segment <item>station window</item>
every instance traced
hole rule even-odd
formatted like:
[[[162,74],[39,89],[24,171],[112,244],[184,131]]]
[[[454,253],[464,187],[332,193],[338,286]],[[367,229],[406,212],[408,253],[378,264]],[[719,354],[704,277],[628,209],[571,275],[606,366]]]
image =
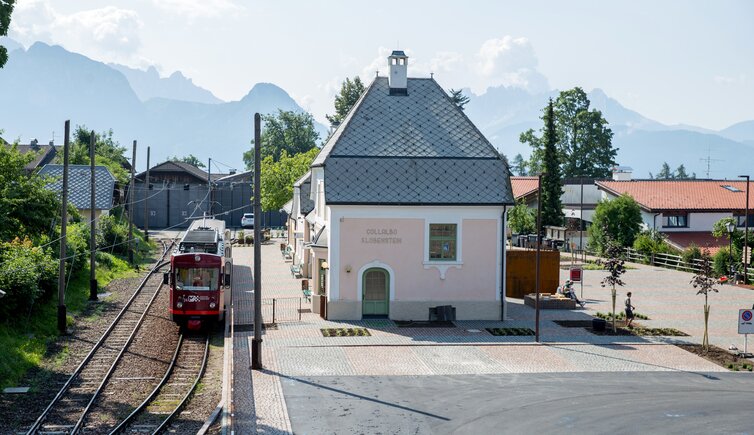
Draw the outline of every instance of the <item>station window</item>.
[[[430,224],[429,237],[429,261],[455,261],[457,258],[457,224]]]
[[[734,216],[736,217],[737,225],[739,227],[745,227],[746,225],[746,220],[744,214]],[[748,217],[748,225],[750,228],[754,227],[754,214],[749,214]]]

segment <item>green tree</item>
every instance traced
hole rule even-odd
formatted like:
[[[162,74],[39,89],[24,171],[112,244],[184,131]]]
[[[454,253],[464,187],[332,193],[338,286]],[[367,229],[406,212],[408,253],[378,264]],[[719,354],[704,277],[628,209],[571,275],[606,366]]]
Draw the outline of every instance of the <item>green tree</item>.
[[[290,156],[309,151],[316,147],[319,136],[314,127],[314,120],[311,114],[304,112],[300,113],[279,110],[277,114],[262,115],[262,120],[264,124],[260,139],[261,143],[261,158],[272,157],[273,162],[279,161],[284,150]],[[243,153],[243,159],[247,169],[252,170],[254,166],[254,148]]]
[[[313,148],[308,151],[289,156],[284,149],[280,158],[277,162],[270,156],[265,157],[261,163],[261,171],[260,175],[261,183],[260,187],[261,193],[261,202],[262,208],[266,211],[278,210],[288,201],[292,198],[293,188],[294,182],[304,175],[309,170],[311,163],[319,152],[319,149]]]
[[[661,170],[657,173],[655,177],[656,179],[667,180],[672,179],[674,178],[674,174],[671,170],[667,162],[663,162],[663,164]]]
[[[520,199],[515,206],[510,211],[508,215],[509,217],[509,224],[513,233],[520,234],[530,234],[536,232],[536,216],[534,210],[531,209]]]
[[[616,333],[616,286],[622,286],[625,284],[621,278],[625,271],[622,246],[611,237],[607,228],[602,229],[607,234],[604,240],[606,260],[600,262],[604,267],[608,274],[601,282],[601,287],[610,287],[611,291],[612,309],[612,325],[613,333]]]
[[[601,112],[595,109],[590,109],[590,102],[582,88],[577,87],[560,93],[554,104],[554,120],[557,136],[557,157],[564,177],[587,177],[604,178],[609,176],[616,163],[617,149],[612,146],[613,133]],[[536,135],[532,128],[521,134],[519,140],[532,148],[529,166],[531,173],[539,172],[544,164],[544,140]],[[549,107],[544,108],[545,114],[542,118],[544,120]]]
[[[168,158],[168,161],[181,162],[185,163],[190,164],[198,168],[206,168],[206,165],[201,162],[197,157],[192,154],[188,154],[190,155],[182,157],[175,156]]]
[[[55,218],[59,213],[61,202],[56,193],[45,188],[48,180],[33,174],[29,177],[26,173],[25,166],[35,157],[30,154],[21,154],[17,149],[17,144],[10,146],[0,146],[0,241],[10,241],[17,237],[21,238],[29,237],[37,241],[41,235],[48,233]]]
[[[705,299],[704,306],[704,328],[703,341],[702,345],[705,351],[709,350],[708,324],[710,309],[708,302],[708,297],[710,292],[719,292],[714,286],[718,282],[715,278],[709,250],[705,249],[702,254],[699,272],[692,278],[691,283],[693,288],[698,289],[696,294],[703,294]]]
[[[365,88],[360,78],[357,76],[352,80],[348,78],[344,81],[338,94],[335,99],[335,115],[326,115],[326,117],[331,124],[340,124],[353,106],[364,92]]]
[[[601,253],[605,253],[606,243],[610,238],[623,247],[633,246],[635,240],[642,227],[641,209],[638,204],[631,196],[625,194],[611,200],[601,200],[596,207],[592,224],[588,230],[591,247]]]
[[[563,225],[563,213],[562,209],[561,196],[563,192],[561,169],[558,158],[557,149],[558,137],[555,124],[553,103],[551,99],[544,117],[546,127],[542,139],[544,143],[543,154],[543,166],[544,172],[541,181],[539,202],[541,200],[542,226],[548,225],[557,226]]]
[[[470,101],[469,97],[463,94],[463,91],[459,89],[460,90],[449,89],[449,94],[452,102],[456,105],[462,110],[464,110],[464,106]]]
[[[95,133],[95,164],[107,167],[118,183],[124,185],[128,183],[130,179],[129,172],[124,168],[128,165],[128,160],[124,155],[126,148],[120,146],[118,142],[113,139],[113,129],[99,133]],[[87,129],[86,126],[78,125],[73,133],[71,146],[69,152],[69,164],[90,165],[89,152],[89,147],[92,131]],[[63,163],[63,152],[58,152],[55,158],[55,162],[59,164]]]
[[[14,7],[15,0],[0,0],[0,37],[7,36],[12,14]],[[6,48],[0,45],[0,69],[4,66],[8,59],[8,53]]]
[[[515,172],[516,175],[521,176],[525,176],[528,174],[527,169],[527,162],[523,158],[520,153],[513,158],[512,167],[511,169]]]

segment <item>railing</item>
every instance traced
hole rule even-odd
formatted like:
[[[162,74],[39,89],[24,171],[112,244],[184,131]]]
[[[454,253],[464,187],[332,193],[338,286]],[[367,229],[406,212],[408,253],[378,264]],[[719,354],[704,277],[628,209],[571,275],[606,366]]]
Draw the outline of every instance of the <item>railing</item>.
[[[262,319],[265,324],[276,324],[282,322],[292,322],[301,320],[301,314],[304,309],[304,298],[300,297],[281,297],[277,298],[262,298]]]
[[[701,270],[702,259],[694,259],[690,262],[685,262],[681,256],[672,254],[658,253],[651,255],[642,254],[632,248],[626,248],[626,260],[635,262],[672,269],[695,273],[699,273]],[[750,265],[747,271],[747,276],[750,281],[754,279],[754,266]]]

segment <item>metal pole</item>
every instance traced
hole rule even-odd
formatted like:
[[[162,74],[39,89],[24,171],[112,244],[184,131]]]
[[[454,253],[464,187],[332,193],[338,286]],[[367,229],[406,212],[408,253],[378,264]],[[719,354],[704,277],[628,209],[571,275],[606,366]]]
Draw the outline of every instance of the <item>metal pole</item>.
[[[750,192],[749,187],[750,183],[750,179],[749,175],[741,175],[740,178],[746,178],[746,194],[745,217],[744,219],[745,223],[744,246],[743,252],[746,253],[748,248],[749,216],[749,198]],[[743,258],[744,262],[744,284],[748,284],[748,262],[750,261],[750,257],[748,258]]]
[[[583,249],[583,229],[584,225],[583,210],[583,192],[584,194],[583,187],[584,189],[583,176],[580,179],[580,211],[579,222],[580,244],[579,249],[582,257],[581,259],[583,263],[585,259],[585,255]]]
[[[540,238],[541,236],[541,219],[542,197],[542,174],[539,174],[538,179],[539,186],[538,193],[537,216],[536,252],[535,263],[535,289],[536,293],[535,304],[535,341],[540,342],[540,264],[541,242]]]
[[[212,207],[211,186],[211,158],[209,158],[208,161],[208,167],[207,165],[208,173],[207,177],[208,187],[208,195],[207,195],[209,203],[208,204],[207,209],[210,215],[212,214]]]
[[[95,208],[95,194],[96,190],[95,175],[95,132],[91,130],[90,137],[89,151],[90,159],[90,168],[91,172],[90,179],[90,288],[89,301],[98,301],[97,291],[98,287],[96,277],[96,265],[95,261],[96,253],[96,231]]]
[[[61,216],[61,232],[59,258],[58,301],[57,319],[58,329],[61,334],[65,334],[67,331],[65,296],[65,261],[67,254],[67,239],[66,232],[67,228],[68,184],[69,146],[70,120],[65,121],[64,146],[63,180],[62,193]]]
[[[133,229],[133,215],[134,193],[134,177],[135,165],[137,142],[135,139],[133,143],[131,167],[130,182],[128,197],[129,201],[128,215],[129,219],[128,244],[128,255],[129,263],[133,265],[134,264]]]
[[[148,200],[149,194],[150,172],[150,148],[148,145],[147,150],[146,173],[144,188],[145,193],[144,204],[144,231],[145,241],[148,241],[149,237],[149,232],[148,228],[149,224],[149,217]]]
[[[254,225],[254,273],[253,277],[254,287],[254,337],[252,340],[252,369],[262,370],[262,332],[261,293],[261,245],[260,241],[261,233],[261,227],[258,225]],[[254,118],[254,175],[253,198],[253,207],[255,216],[261,216],[260,187],[260,178],[261,144],[260,140],[261,132],[261,118],[259,113],[255,113]]]

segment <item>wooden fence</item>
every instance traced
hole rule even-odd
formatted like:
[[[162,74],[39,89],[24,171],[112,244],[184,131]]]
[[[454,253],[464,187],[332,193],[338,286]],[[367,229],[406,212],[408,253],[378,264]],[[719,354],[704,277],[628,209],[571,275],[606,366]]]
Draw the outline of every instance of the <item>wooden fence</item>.
[[[532,293],[536,291],[535,285],[536,281],[535,273],[536,267],[536,251],[532,250],[507,250],[506,255],[507,262],[506,269],[506,297],[519,298],[523,298],[525,294]],[[540,258],[540,291],[543,293],[555,293],[556,289],[559,284],[560,262],[560,251],[546,251],[542,250]]]
[[[626,260],[633,262],[645,264],[694,273],[698,273],[701,268],[702,259],[694,259],[690,262],[684,261],[682,257],[678,255],[670,254],[658,253],[653,256],[644,255],[631,248],[626,248]],[[754,265],[750,265],[747,272],[749,280],[754,280]]]

